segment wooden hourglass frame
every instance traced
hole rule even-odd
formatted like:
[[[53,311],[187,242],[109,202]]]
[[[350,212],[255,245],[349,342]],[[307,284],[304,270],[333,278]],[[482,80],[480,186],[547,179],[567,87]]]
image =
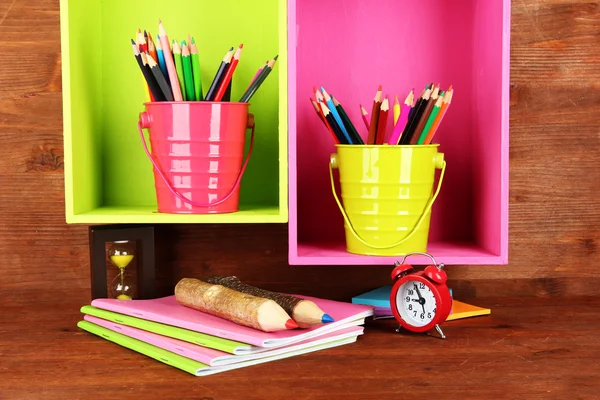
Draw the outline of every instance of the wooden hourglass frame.
[[[131,263],[135,260],[137,279],[135,283],[136,289],[136,299],[151,299],[156,297],[155,266],[155,232],[153,226],[125,225],[107,225],[103,226],[89,226],[90,254],[91,286],[92,299],[109,297],[107,279],[107,257],[115,267],[119,268],[123,276],[118,275],[119,281],[122,276],[126,280],[125,272],[128,267],[134,267]],[[125,245],[132,246],[134,254],[124,254],[118,247]],[[111,253],[111,248],[116,252]],[[126,296],[128,293],[120,293]]]

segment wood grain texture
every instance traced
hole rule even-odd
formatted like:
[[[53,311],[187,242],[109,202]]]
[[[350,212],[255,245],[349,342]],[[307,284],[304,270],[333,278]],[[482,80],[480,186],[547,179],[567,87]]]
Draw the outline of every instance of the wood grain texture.
[[[0,264],[0,399],[83,398],[105,394],[123,399],[144,397],[209,399],[282,397],[300,384],[312,399],[329,398],[328,392],[343,398],[382,398],[412,390],[430,397],[444,391],[454,398],[563,398],[595,398],[593,372],[598,366],[597,313],[598,299],[568,301],[574,295],[597,296],[600,273],[600,71],[600,1],[532,0],[513,1],[511,43],[510,188],[509,265],[499,266],[452,266],[447,268],[456,297],[493,307],[493,316],[449,325],[446,332],[451,340],[443,343],[429,338],[392,335],[389,324],[374,324],[355,345],[245,370],[194,380],[185,374],[77,330],[78,308],[89,301],[89,259],[87,226],[65,225],[62,143],[61,75],[58,0],[0,0],[0,183],[0,253],[4,256]],[[288,266],[286,224],[267,225],[167,225],[163,228],[159,286],[166,295],[182,277],[200,277],[206,274],[235,275],[247,283],[272,290],[346,300],[357,294],[389,282],[390,267],[342,266]],[[403,354],[409,348],[416,356],[409,363]],[[243,385],[255,381],[252,394]]]
[[[77,309],[88,293],[79,289],[61,299],[31,304],[26,309],[22,303],[3,302],[6,313],[0,314],[0,353],[2,360],[0,371],[0,397],[4,400],[99,399],[104,398],[137,399],[282,399],[286,398],[335,399],[373,399],[404,398],[409,392],[414,398],[483,399],[595,399],[598,391],[597,361],[600,356],[600,342],[596,339],[600,324],[597,315],[600,298],[547,299],[491,298],[479,299],[476,304],[492,308],[492,315],[450,322],[443,325],[446,341],[433,336],[395,333],[396,324],[392,320],[368,321],[365,333],[353,344],[205,377],[195,377],[78,329],[75,324],[81,317]],[[20,314],[17,321],[7,316]]]

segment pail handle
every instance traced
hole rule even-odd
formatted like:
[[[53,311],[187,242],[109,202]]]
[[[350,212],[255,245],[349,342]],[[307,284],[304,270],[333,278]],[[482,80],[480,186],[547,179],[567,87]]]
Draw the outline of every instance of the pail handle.
[[[400,245],[412,237],[419,227],[427,214],[431,209],[439,193],[444,176],[446,167],[446,161],[442,159],[441,162],[441,172],[436,190],[434,194],[430,199],[426,205],[423,212],[417,221],[410,233],[402,239],[392,244],[384,246],[378,246],[372,245],[365,241],[356,231],[352,225],[346,212],[340,201],[336,192],[333,174],[333,168],[337,168],[337,161],[336,154],[332,154],[330,158],[329,168],[332,192],[336,202],[348,227],[356,239],[364,245],[374,249],[389,249]],[[440,168],[437,164],[436,169]]]
[[[251,139],[248,153],[237,178],[236,181],[231,190],[225,197],[213,203],[207,204],[198,203],[191,200],[180,194],[172,185],[164,174],[148,149],[142,128],[147,126],[146,121],[142,120],[148,117],[146,115],[140,115],[140,118],[138,122],[138,128],[144,149],[148,157],[156,170],[165,183],[172,194],[184,202],[196,207],[212,207],[220,204],[228,200],[236,190],[240,184],[247,165],[252,153],[255,133],[255,124],[252,114],[248,114],[248,118],[247,129],[251,127]]]

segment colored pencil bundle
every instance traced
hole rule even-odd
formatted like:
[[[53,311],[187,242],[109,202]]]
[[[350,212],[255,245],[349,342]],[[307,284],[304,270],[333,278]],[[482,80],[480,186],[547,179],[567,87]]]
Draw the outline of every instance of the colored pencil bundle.
[[[131,40],[134,54],[145,80],[151,101],[230,101],[234,73],[240,60],[243,44],[239,45],[236,50],[232,46],[228,51],[220,64],[205,97],[202,87],[202,81],[198,47],[194,38],[188,35],[188,42],[174,40],[170,42],[162,21],[159,20],[158,34],[155,42],[149,32],[138,29],[136,40]],[[260,68],[241,97],[239,102],[248,102],[260,87],[273,69],[277,60],[277,55]]]
[[[383,96],[383,87],[379,86],[374,97],[370,117],[366,108],[360,105],[361,116],[367,132],[366,143],[357,131],[354,125],[339,102],[331,96],[321,86],[321,91],[314,89],[315,99],[309,98],[316,113],[332,136],[336,144],[399,145],[411,145],[430,144],[451,103],[454,91],[451,85],[446,91],[440,90],[440,84],[436,86],[432,83],[427,85],[419,97],[415,100],[414,89],[410,91],[401,106],[397,95],[392,108],[393,121],[388,124],[390,109],[390,101],[387,96]],[[392,131],[386,142],[386,134],[388,130]]]

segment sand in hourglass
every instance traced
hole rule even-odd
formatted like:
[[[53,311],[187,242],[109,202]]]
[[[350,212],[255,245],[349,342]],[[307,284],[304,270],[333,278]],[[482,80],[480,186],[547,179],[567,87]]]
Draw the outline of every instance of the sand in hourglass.
[[[132,260],[134,256],[132,255],[111,255],[110,258],[111,262],[119,268],[120,270],[121,287],[123,291],[125,286],[124,279],[124,270],[129,264]],[[123,292],[117,296],[117,299],[122,300],[129,300],[132,298]]]

